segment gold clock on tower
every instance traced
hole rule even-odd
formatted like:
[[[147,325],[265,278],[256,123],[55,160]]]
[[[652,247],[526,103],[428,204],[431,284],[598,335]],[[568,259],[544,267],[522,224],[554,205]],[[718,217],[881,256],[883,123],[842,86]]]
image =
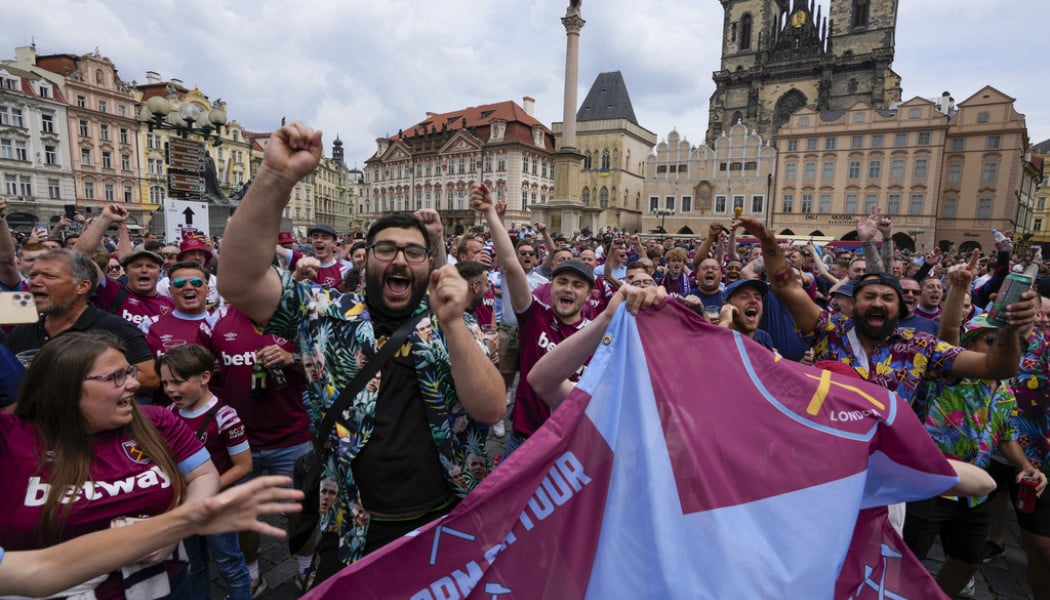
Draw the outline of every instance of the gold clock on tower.
[[[791,17],[790,21],[792,26],[796,28],[802,27],[806,22],[807,18],[807,14],[802,10],[797,10]]]

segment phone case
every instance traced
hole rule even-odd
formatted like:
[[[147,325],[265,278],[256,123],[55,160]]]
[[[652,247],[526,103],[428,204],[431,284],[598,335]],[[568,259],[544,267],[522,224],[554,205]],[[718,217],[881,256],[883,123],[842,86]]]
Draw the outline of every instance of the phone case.
[[[37,321],[39,317],[32,295],[27,292],[0,292],[0,325],[14,324],[33,323]]]

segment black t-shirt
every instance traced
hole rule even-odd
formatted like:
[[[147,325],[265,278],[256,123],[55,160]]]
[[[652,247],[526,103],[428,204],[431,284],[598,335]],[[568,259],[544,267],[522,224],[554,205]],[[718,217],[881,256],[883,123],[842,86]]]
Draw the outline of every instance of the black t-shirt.
[[[126,358],[130,364],[134,364],[152,360],[153,356],[143,333],[126,320],[107,312],[98,309],[91,304],[86,309],[69,329],[62,331],[58,335],[74,331],[92,331],[103,330],[111,332],[124,341],[127,348]],[[51,338],[44,326],[44,316],[38,322],[16,326],[8,335],[5,345],[14,354],[28,350],[40,349]]]
[[[381,381],[374,416],[374,430],[370,438],[351,465],[366,510],[390,514],[411,514],[428,512],[449,501],[453,496],[442,472],[440,458],[432,437],[418,386],[415,364],[410,351],[409,341],[380,369]],[[388,325],[375,322],[377,340],[390,335],[399,323]]]

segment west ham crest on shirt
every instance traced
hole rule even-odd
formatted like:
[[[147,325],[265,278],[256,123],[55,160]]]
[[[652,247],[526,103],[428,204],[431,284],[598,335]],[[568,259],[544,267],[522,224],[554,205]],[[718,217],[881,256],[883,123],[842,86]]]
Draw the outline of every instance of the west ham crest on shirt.
[[[122,447],[126,456],[133,462],[140,464],[149,464],[151,461],[149,457],[144,453],[135,440],[128,440],[122,443]]]

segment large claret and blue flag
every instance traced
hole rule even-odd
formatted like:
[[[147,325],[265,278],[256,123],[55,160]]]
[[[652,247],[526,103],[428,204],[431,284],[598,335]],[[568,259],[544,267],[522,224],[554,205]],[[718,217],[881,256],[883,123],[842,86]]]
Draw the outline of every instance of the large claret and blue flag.
[[[312,599],[360,598],[419,600],[453,599],[780,598],[918,599],[943,598],[934,581],[887,524],[883,504],[933,497],[959,481],[907,405],[887,390],[837,374],[775,358],[769,351],[729,330],[713,327],[677,303],[667,302],[634,318],[621,307],[576,389],[541,429],[447,516],[405,536],[340,572],[304,597]]]

